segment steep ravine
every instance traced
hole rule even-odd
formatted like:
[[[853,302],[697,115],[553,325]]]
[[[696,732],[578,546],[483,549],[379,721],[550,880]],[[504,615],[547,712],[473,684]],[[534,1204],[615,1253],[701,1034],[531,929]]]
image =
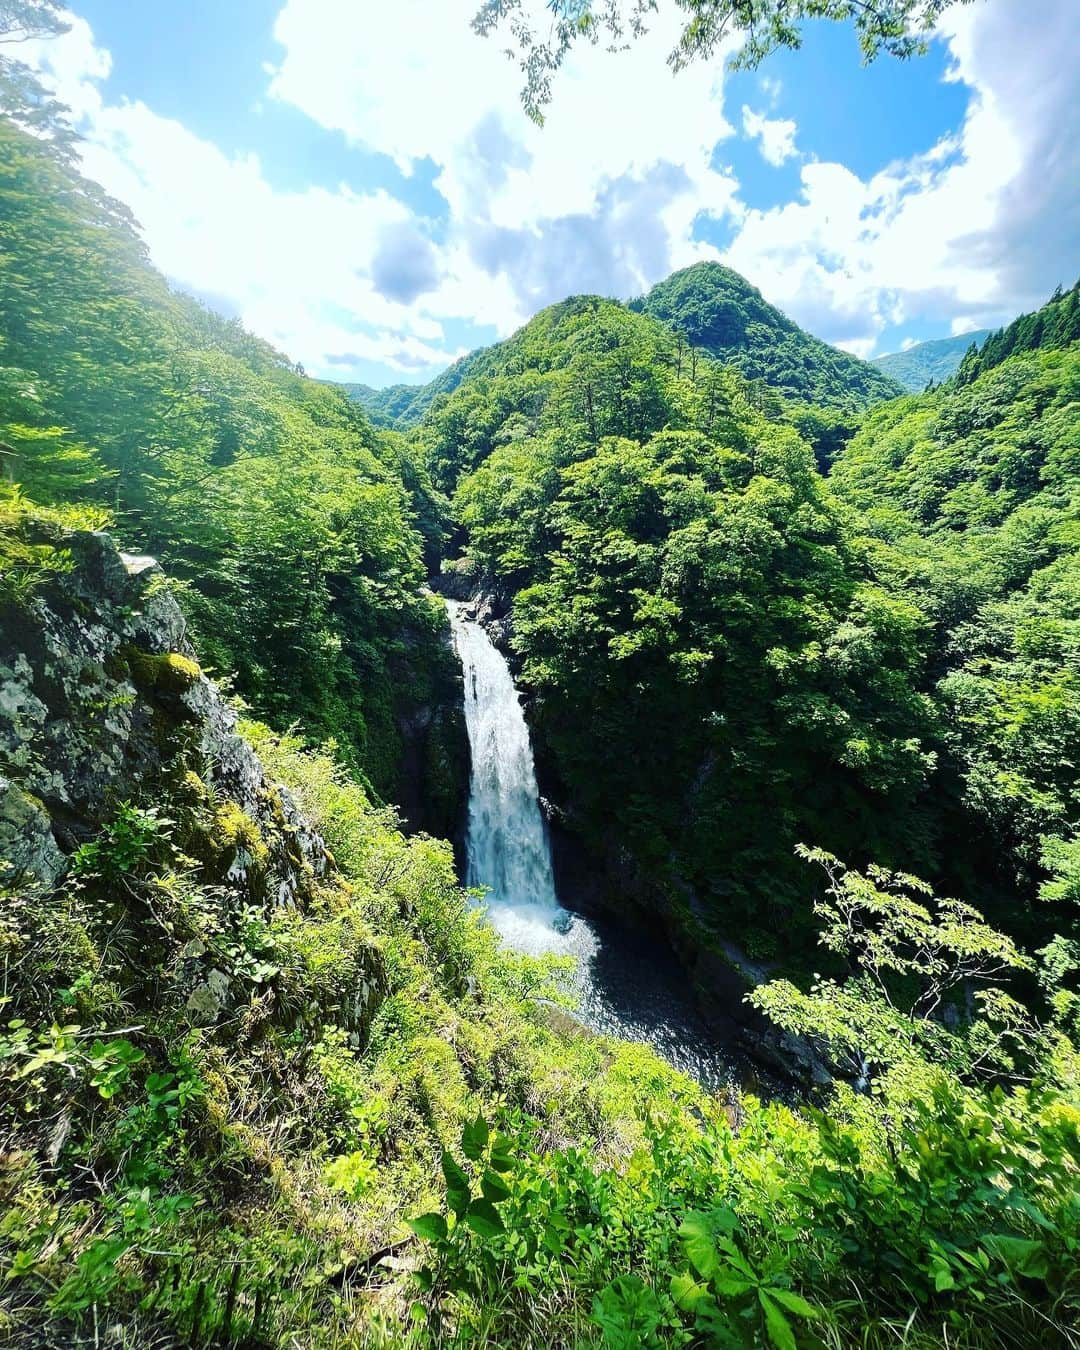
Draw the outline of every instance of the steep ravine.
[[[547,904],[527,903],[523,914],[519,902],[493,904],[493,920],[513,947],[573,956],[579,968],[576,993],[581,1020],[594,1030],[648,1043],[670,1062],[710,1086],[735,1080],[774,1093],[793,1083],[808,1085],[827,1083],[831,1073],[803,1039],[778,1030],[746,1001],[748,990],[772,977],[769,967],[754,962],[740,947],[735,934],[707,945],[695,941],[677,922],[669,898],[646,878],[631,855],[612,837],[599,847],[575,826],[575,809],[542,738],[529,726],[529,763],[550,855],[551,894]],[[430,583],[451,608],[460,657],[462,628],[486,635],[467,642],[471,649],[486,645],[505,667],[508,679],[518,674],[511,641],[513,597],[492,580],[461,564],[446,569]],[[455,844],[470,886],[495,883],[468,855],[468,807],[461,808]],[[514,691],[526,724],[529,704],[527,693]],[[488,872],[493,873],[488,842]]]
[[[467,885],[486,888],[487,917],[509,947],[529,953],[569,956],[576,962],[571,984],[578,1019],[591,1031],[646,1043],[674,1065],[714,1090],[736,1082],[775,1091],[777,1083],[763,1083],[749,1053],[772,1068],[788,1068],[788,1059],[775,1053],[741,1000],[748,984],[732,964],[726,990],[714,977],[707,1002],[696,989],[656,921],[618,916],[594,901],[601,891],[571,833],[552,821],[558,812],[547,803],[543,812],[525,713],[507,661],[496,642],[505,634],[497,605],[482,597],[471,601],[447,601],[455,644],[464,672],[465,713],[471,748],[470,793],[465,844]]]

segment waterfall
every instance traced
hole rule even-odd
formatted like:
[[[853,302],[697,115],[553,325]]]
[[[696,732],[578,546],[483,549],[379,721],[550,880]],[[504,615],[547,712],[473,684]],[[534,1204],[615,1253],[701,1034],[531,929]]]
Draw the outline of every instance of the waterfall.
[[[529,732],[509,667],[480,624],[466,617],[465,606],[447,600],[455,647],[463,669],[465,714],[471,757],[465,881],[469,887],[486,888],[487,918],[508,947],[533,955],[552,953],[575,958],[570,983],[577,1020],[595,1032],[650,1043],[657,1052],[708,1087],[714,1089],[733,1080],[733,1061],[700,1023],[686,977],[670,950],[651,936],[635,936],[598,917],[571,914],[559,904],[556,894],[548,835],[540,808]]]
[[[570,917],[556,899],[549,841],[540,806],[528,728],[508,664],[480,624],[465,618],[460,605],[448,600],[453,637],[464,675],[466,723],[471,755],[466,884],[471,887],[486,887],[489,920],[512,946],[526,951],[553,950]]]

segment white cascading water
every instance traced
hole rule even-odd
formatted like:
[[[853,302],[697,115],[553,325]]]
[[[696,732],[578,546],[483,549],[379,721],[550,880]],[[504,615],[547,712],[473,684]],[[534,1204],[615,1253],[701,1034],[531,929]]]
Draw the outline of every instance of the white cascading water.
[[[713,1089],[732,1080],[732,1059],[708,1037],[695,1012],[684,975],[671,954],[651,940],[618,930],[612,924],[571,913],[558,904],[549,841],[540,806],[529,732],[509,667],[480,624],[466,617],[464,605],[447,600],[454,642],[463,669],[465,713],[471,756],[466,885],[486,889],[487,918],[508,947],[533,955],[551,953],[575,957],[574,987],[579,1020],[594,1031],[649,1043],[672,1063]]]
[[[489,920],[513,948],[532,952],[561,950],[572,918],[557,902],[548,836],[540,808],[529,732],[509,667],[480,624],[464,618],[461,606],[451,600],[448,604],[455,644],[464,673],[466,720],[471,756],[466,885],[486,888]]]

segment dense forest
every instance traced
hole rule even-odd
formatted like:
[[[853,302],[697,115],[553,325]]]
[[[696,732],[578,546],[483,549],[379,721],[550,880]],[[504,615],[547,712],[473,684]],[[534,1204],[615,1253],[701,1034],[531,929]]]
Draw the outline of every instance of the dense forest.
[[[458,360],[428,383],[421,385],[395,384],[376,389],[363,385],[346,383],[341,386],[351,398],[363,407],[375,425],[406,430],[417,423],[438,395],[452,393],[471,371],[484,362],[485,350],[479,349]]]
[[[69,131],[48,111],[0,123],[0,946],[5,960],[0,1058],[0,1339],[13,1345],[971,1346],[1077,1345],[1080,1236],[1080,835],[1080,355],[1076,287],[986,340],[943,385],[918,394],[804,333],[731,270],[710,263],[677,274],[635,303],[572,296],[420,391],[361,398],[307,376],[260,340],[166,286],[125,210],[77,173]],[[763,1095],[710,1093],[643,1047],[582,1031],[559,963],[502,947],[460,882],[452,847],[466,789],[458,720],[461,689],[443,606],[429,587],[483,593],[500,615],[560,834],[595,878],[595,904],[672,941],[706,1008],[718,967],[756,970],[747,1011],[815,1070]],[[395,808],[419,790],[424,809],[404,824]]]
[[[205,665],[228,677],[255,712],[283,728],[299,717],[314,738],[336,739],[346,760],[383,794],[396,795],[403,751],[399,723],[440,682],[441,610],[418,594],[426,554],[440,547],[439,507],[423,467],[409,460],[404,442],[376,437],[364,415],[336,388],[307,379],[268,345],[169,287],[147,264],[142,244],[124,210],[65,169],[59,147],[0,122],[0,425],[6,475],[36,501],[85,501],[108,511],[119,540],[160,557],[186,594],[185,607]]]
[[[700,263],[676,273],[651,289],[642,299],[631,302],[631,308],[665,322],[682,335],[690,349],[701,349],[743,373],[748,379],[759,380],[791,399],[841,410],[860,410],[875,401],[898,394],[902,387],[881,370],[811,336],[763,298],[759,291],[733,270],[716,263]]]

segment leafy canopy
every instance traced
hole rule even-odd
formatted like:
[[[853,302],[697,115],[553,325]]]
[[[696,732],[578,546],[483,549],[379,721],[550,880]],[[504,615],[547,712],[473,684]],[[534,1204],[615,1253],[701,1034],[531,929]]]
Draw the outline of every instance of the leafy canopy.
[[[883,51],[901,59],[925,52],[928,33],[948,7],[971,0],[668,0],[687,16],[679,41],[667,62],[676,72],[698,59],[711,59],[724,45],[731,48],[730,64],[736,68],[754,68],[779,47],[798,48],[801,44],[800,26],[810,18],[853,23],[866,63]],[[661,0],[549,0],[542,26],[536,24],[526,0],[484,0],[472,24],[481,35],[507,31],[524,77],[521,101],[530,118],[542,124],[544,108],[551,102],[553,78],[577,41],[606,42],[616,50],[643,36]]]

